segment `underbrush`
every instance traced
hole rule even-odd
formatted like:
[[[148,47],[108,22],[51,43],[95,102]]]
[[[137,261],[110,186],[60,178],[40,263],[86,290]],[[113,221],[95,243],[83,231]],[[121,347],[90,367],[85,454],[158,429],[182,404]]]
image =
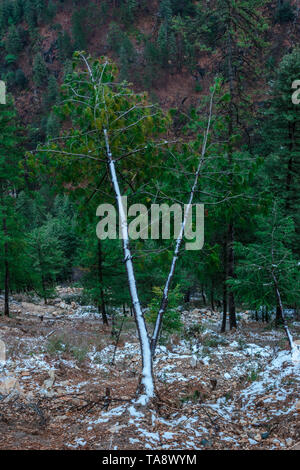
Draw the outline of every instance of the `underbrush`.
[[[46,346],[46,350],[49,355],[54,356],[64,354],[72,355],[74,359],[79,362],[83,362],[86,358],[88,351],[88,346],[80,347],[76,346],[68,341],[63,335],[59,337],[54,337],[49,339]]]

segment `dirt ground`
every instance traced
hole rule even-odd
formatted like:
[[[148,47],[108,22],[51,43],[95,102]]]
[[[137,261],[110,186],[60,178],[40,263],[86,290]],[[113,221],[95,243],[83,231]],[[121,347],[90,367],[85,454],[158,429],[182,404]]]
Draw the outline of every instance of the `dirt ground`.
[[[11,304],[12,318],[0,317],[0,338],[6,346],[6,362],[0,363],[0,449],[190,449],[296,449],[300,439],[300,364],[292,363],[284,333],[249,318],[241,321],[238,331],[219,335],[220,314],[204,309],[191,308],[182,312],[184,327],[182,333],[166,337],[158,349],[154,366],[158,396],[147,409],[139,407],[134,402],[141,367],[138,342],[133,319],[128,315],[125,319],[117,348],[115,338],[111,334],[111,326],[103,327],[101,320],[93,308],[80,306],[76,301],[77,289],[58,289],[58,297],[49,306],[16,296]],[[291,319],[291,329],[295,338],[300,338],[300,323]],[[116,316],[115,322],[117,330],[122,320]]]

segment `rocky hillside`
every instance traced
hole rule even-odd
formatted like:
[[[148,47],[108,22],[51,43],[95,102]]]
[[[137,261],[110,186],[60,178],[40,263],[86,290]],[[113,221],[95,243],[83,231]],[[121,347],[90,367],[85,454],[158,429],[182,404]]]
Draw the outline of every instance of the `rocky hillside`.
[[[192,1],[159,1],[147,2],[143,1],[91,0],[86,1],[60,0],[29,0],[22,2],[15,0],[0,0],[0,21],[2,38],[0,52],[1,61],[0,74],[8,83],[9,90],[14,94],[17,106],[23,121],[40,127],[42,121],[48,113],[54,80],[50,81],[51,75],[60,82],[69,65],[72,53],[76,49],[86,50],[94,57],[105,55],[116,61],[120,65],[121,77],[132,82],[137,90],[147,89],[152,99],[159,102],[165,108],[187,109],[198,100],[202,93],[205,93],[215,74],[222,72],[221,54],[216,44],[210,38],[211,46],[201,43],[201,34],[197,39],[197,30],[189,43],[188,30],[189,21],[195,21],[196,15],[195,10],[200,6],[205,9],[206,2]],[[264,16],[268,24],[266,35],[268,46],[257,59],[257,65],[268,73],[258,75],[256,83],[248,83],[248,88],[255,92],[256,100],[261,101],[268,79],[281,58],[299,41],[300,30],[298,20],[297,1],[281,2],[269,1],[264,8]],[[172,32],[164,34],[163,26],[168,22],[172,27]],[[201,24],[196,27],[210,26]],[[280,10],[278,5],[283,3]]]

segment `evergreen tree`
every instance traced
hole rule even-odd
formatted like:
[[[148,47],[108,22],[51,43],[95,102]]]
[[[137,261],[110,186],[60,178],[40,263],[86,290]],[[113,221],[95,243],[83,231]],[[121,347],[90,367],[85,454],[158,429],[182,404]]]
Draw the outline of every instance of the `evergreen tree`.
[[[59,88],[57,82],[57,81],[54,75],[50,75],[48,81],[48,85],[44,102],[47,109],[51,107],[56,104],[58,98],[59,92]]]
[[[51,112],[48,117],[46,125],[46,134],[48,138],[54,138],[58,136],[59,136],[60,128],[60,123],[59,119],[57,115]]]
[[[59,272],[66,262],[59,238],[55,230],[55,222],[53,219],[49,218],[44,225],[31,231],[28,239],[28,243],[27,254],[31,261],[31,278],[36,291],[44,298],[46,304],[53,291],[53,286],[57,278]]]
[[[124,38],[124,39],[121,46],[119,56],[120,54],[120,73],[121,79],[128,79],[129,77],[131,67],[135,59],[135,51],[132,43],[126,34],[125,33]]]
[[[80,50],[85,50],[87,46],[87,12],[85,8],[81,8],[75,11],[72,16],[72,34],[74,42],[75,49]]]
[[[18,189],[22,183],[22,175],[20,169],[20,163],[22,156],[20,145],[21,142],[16,122],[17,117],[11,97],[6,105],[1,105],[0,120],[0,254],[1,266],[0,270],[2,287],[4,291],[4,315],[9,316],[9,293],[13,279],[13,265],[18,264],[20,251],[20,246],[21,240],[18,216],[15,209]]]
[[[107,42],[109,46],[114,52],[119,53],[121,48],[124,41],[124,37],[125,37],[124,33],[121,29],[117,23],[113,22],[109,25],[109,30],[107,40]]]
[[[72,56],[73,48],[72,42],[70,36],[67,31],[63,31],[62,33],[60,32],[58,36],[59,59],[63,62]]]
[[[19,31],[16,26],[11,26],[9,29],[8,35],[6,40],[5,47],[8,54],[16,55],[17,56],[18,55],[22,48],[22,42],[20,36]]]
[[[14,21],[14,24],[18,25],[22,20],[23,16],[23,1],[21,0],[15,0],[13,3],[13,13],[12,13]]]
[[[44,86],[47,80],[48,72],[46,64],[41,53],[37,53],[34,59],[33,70],[33,77],[35,84],[39,87]]]
[[[258,10],[262,5],[261,0],[218,0],[214,9],[208,8],[207,17],[212,16],[213,20],[221,25],[221,33],[216,37],[215,46],[221,48],[223,54],[224,68],[224,75],[228,85],[228,103],[225,107],[226,117],[226,137],[228,144],[226,150],[229,172],[228,176],[231,195],[234,196],[234,168],[233,159],[234,151],[239,149],[240,145],[238,135],[243,136],[244,128],[240,123],[245,119],[245,110],[248,117],[249,103],[244,89],[243,80],[246,75],[255,77],[255,66],[253,60],[264,45],[263,34],[267,27],[263,17]],[[234,254],[235,224],[232,214],[228,219],[226,270],[226,279],[235,278],[235,258]],[[228,296],[228,307],[230,323],[230,328],[236,327],[236,311],[233,291],[229,289]],[[256,11],[255,15],[249,15],[249,11]]]
[[[123,0],[123,2],[121,6],[121,17],[123,22],[127,25],[131,24],[134,20],[134,16],[137,10],[138,3],[137,0]]]
[[[260,133],[262,140],[259,149],[266,158],[266,163],[265,172],[271,179],[268,181],[263,180],[265,184],[269,185],[271,191],[282,201],[285,215],[293,217],[296,229],[294,237],[294,249],[299,255],[300,217],[299,213],[300,203],[300,120],[298,105],[293,104],[292,99],[292,85],[299,75],[300,59],[300,50],[296,49],[284,57],[281,62],[271,89],[271,98],[267,104],[267,108],[264,112],[259,121],[259,125],[262,130]]]
[[[275,21],[281,23],[281,24],[293,21],[295,17],[295,9],[294,5],[292,5],[290,1],[278,0],[278,1],[275,13]]]
[[[267,218],[260,216],[256,217],[257,225],[256,238],[255,242],[247,245],[237,244],[237,251],[242,258],[240,261],[238,269],[238,279],[231,281],[240,298],[253,308],[257,310],[264,306],[273,308],[276,307],[276,325],[284,324],[284,318],[283,305],[299,305],[300,279],[299,261],[294,256],[291,249],[291,244],[293,237],[294,225],[291,217],[283,217],[278,204],[275,203],[270,213]]]
[[[172,11],[171,0],[162,0],[160,3],[159,10],[159,14],[163,21],[164,22],[169,25],[170,25],[172,18]]]
[[[21,88],[25,88],[26,84],[27,86],[28,81],[22,69],[17,69],[15,75],[15,84]]]
[[[47,9],[47,0],[33,0],[33,7],[36,13],[36,15],[38,23],[42,23],[41,22],[45,16],[45,13]]]
[[[24,5],[24,17],[30,29],[30,30],[34,30],[34,29],[37,25],[37,16],[35,7],[34,0],[25,0]]]

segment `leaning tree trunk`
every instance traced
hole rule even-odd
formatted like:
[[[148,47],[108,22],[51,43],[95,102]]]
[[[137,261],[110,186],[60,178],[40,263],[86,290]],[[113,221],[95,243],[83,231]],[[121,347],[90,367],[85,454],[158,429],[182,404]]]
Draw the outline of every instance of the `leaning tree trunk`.
[[[208,121],[203,141],[201,154],[195,175],[193,185],[191,189],[189,200],[186,208],[178,237],[176,241],[175,247],[170,269],[163,291],[161,302],[153,332],[151,340],[151,354],[154,356],[162,325],[162,321],[168,305],[168,297],[175,271],[176,264],[178,260],[185,230],[190,210],[191,210],[195,194],[203,165],[204,165],[209,132],[211,124],[213,105],[213,100],[215,88],[211,95],[209,113]]]
[[[291,334],[285,318],[283,310],[283,306],[277,278],[274,272],[275,271],[272,271],[272,275],[274,283],[275,292],[276,298],[277,303],[278,313],[279,314],[284,328],[286,333],[289,344],[291,349],[292,359],[296,362],[300,362],[300,350],[299,346],[295,343]],[[277,311],[276,314],[277,316]]]
[[[122,198],[116,172],[115,163],[110,148],[109,139],[107,129],[104,129],[104,133],[106,145],[107,155],[111,179],[114,189],[117,201],[121,224],[124,258],[128,279],[131,298],[141,347],[142,363],[141,394],[139,402],[144,404],[155,395],[154,383],[152,365],[152,358],[149,339],[145,321],[138,295],[132,258],[129,241],[127,218],[124,210]]]

